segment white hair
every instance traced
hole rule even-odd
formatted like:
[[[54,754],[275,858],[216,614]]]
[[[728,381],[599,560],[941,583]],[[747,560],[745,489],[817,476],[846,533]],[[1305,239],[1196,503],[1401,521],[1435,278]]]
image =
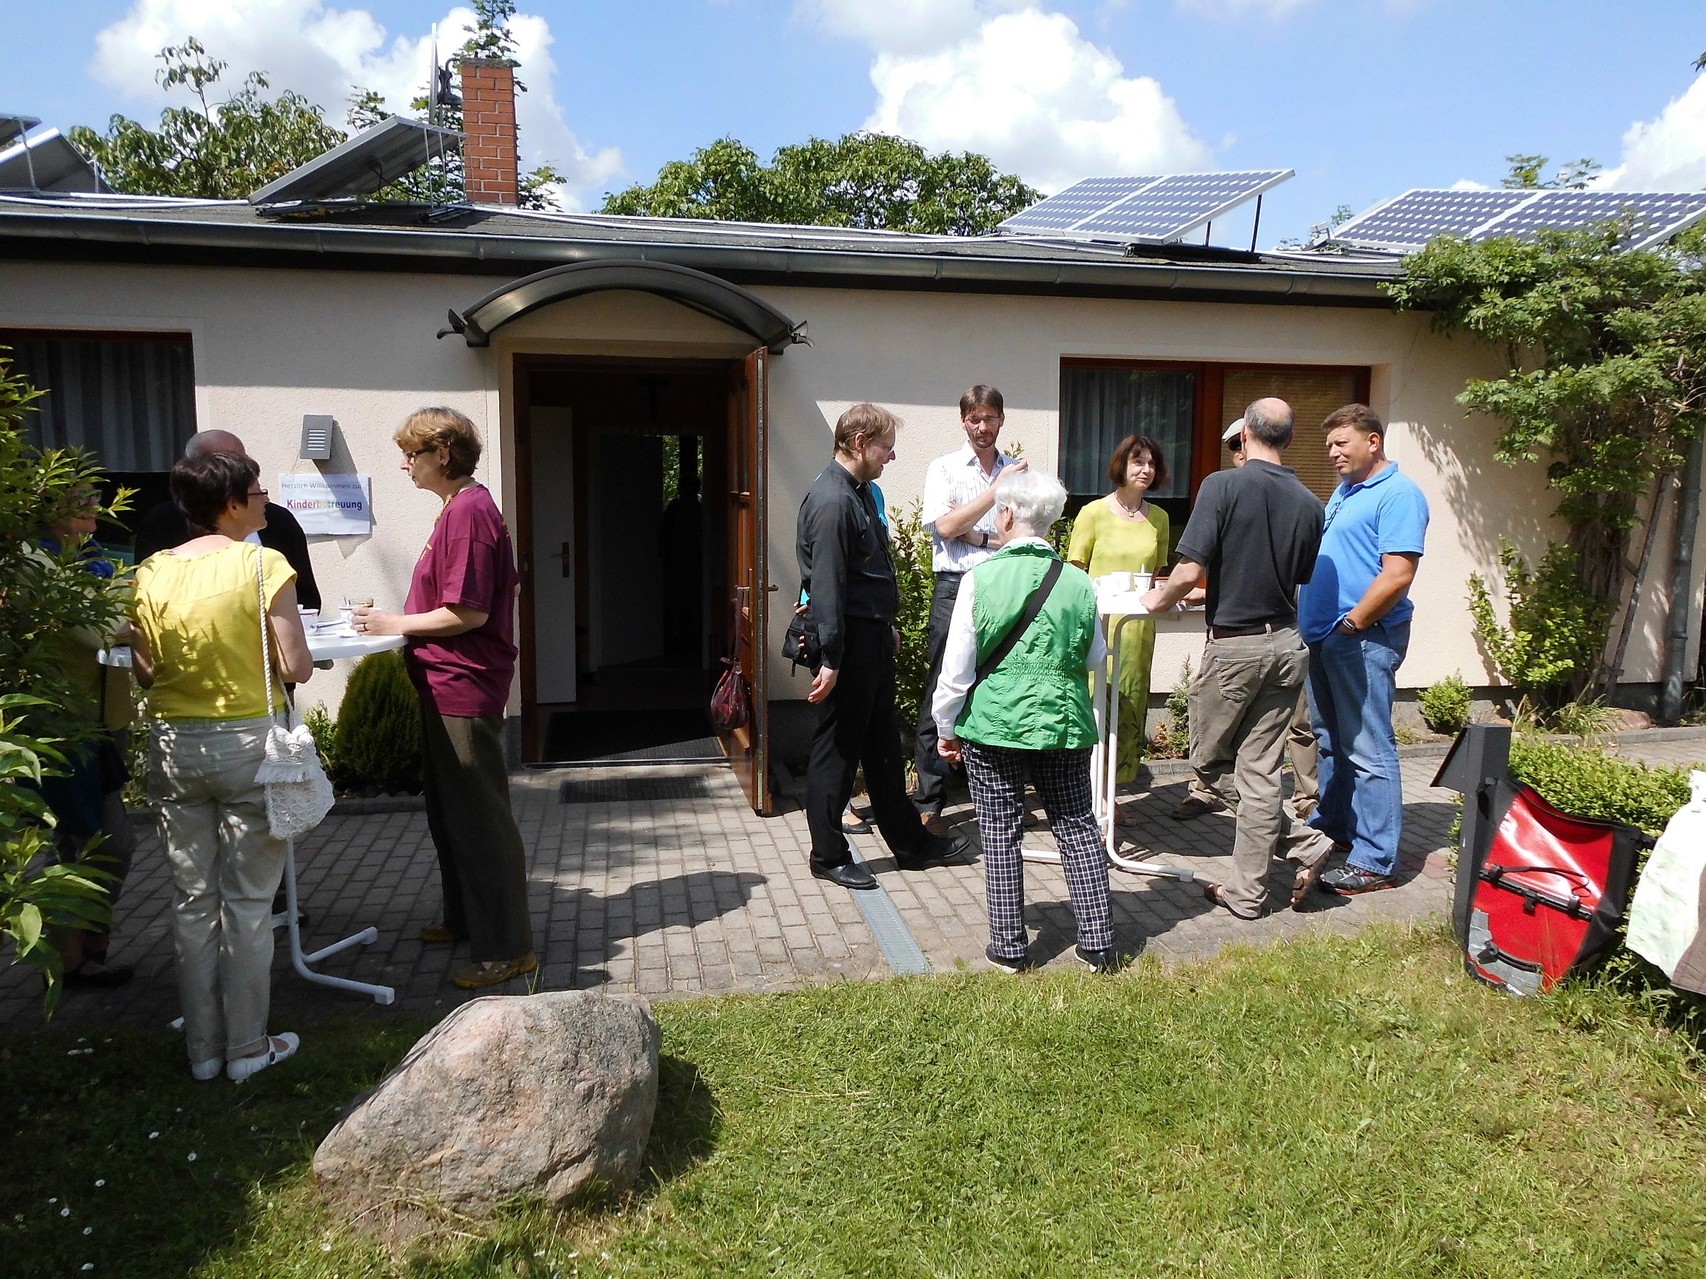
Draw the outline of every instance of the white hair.
[[[1025,526],[1039,535],[1046,534],[1063,513],[1067,499],[1067,493],[1060,480],[1050,473],[1027,469],[1011,476],[1003,476],[996,490],[994,509],[1005,509],[1012,513],[1016,524]]]

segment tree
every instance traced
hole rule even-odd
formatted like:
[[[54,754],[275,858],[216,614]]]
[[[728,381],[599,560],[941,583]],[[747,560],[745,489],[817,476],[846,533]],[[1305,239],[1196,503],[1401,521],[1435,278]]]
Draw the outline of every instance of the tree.
[[[289,89],[269,99],[262,93],[270,86],[263,72],[250,72],[236,93],[215,106],[208,96],[229,64],[213,58],[193,35],[180,45],[168,46],[157,55],[162,64],[154,78],[164,91],[188,85],[199,105],[163,110],[157,130],[115,113],[104,136],[85,126],[72,127],[69,141],[98,166],[113,189],[128,193],[228,199],[241,198],[337,145],[346,135],[324,120],[321,109]]]
[[[507,24],[517,10],[514,0],[472,0],[475,25],[462,27],[467,37],[455,56],[461,58],[515,59],[516,45]],[[442,203],[448,192],[464,192],[464,168],[461,153],[453,152],[429,160],[427,164],[375,193],[375,198],[422,203]],[[518,174],[518,204],[524,208],[546,210],[560,208],[554,188],[564,179],[550,164],[541,164]],[[364,129],[378,123],[391,114],[382,95],[372,89],[358,89],[350,96],[347,119],[352,129]],[[410,109],[419,115],[431,112],[434,123],[459,131],[463,124],[462,106],[457,102],[434,104],[427,94],[411,99]],[[514,89],[519,93],[526,91],[526,85],[517,77]]]
[[[1496,239],[1475,243],[1444,236],[1406,260],[1403,278],[1387,287],[1400,308],[1431,311],[1436,329],[1472,334],[1505,347],[1509,371],[1503,378],[1471,380],[1457,400],[1466,407],[1503,419],[1496,452],[1501,461],[1545,460],[1548,486],[1560,494],[1556,514],[1566,523],[1580,589],[1610,612],[1630,599],[1640,580],[1626,561],[1630,535],[1646,502],[1649,549],[1659,495],[1682,459],[1683,449],[1706,426],[1706,237],[1690,230],[1662,249],[1629,251],[1632,226],[1614,221],[1593,229],[1541,232],[1532,240]]]
[[[0,348],[0,939],[10,942],[17,960],[39,966],[48,979],[48,1011],[57,998],[61,959],[47,932],[51,926],[94,927],[104,923],[107,907],[100,872],[81,865],[57,865],[47,855],[52,815],[35,786],[45,773],[65,770],[66,749],[85,739],[94,727],[72,719],[65,708],[75,703],[55,646],[42,643],[44,637],[85,626],[105,631],[116,618],[118,603],[99,578],[78,566],[75,550],[53,557],[33,543],[58,512],[86,505],[82,497],[99,478],[93,459],[81,451],[37,450],[27,444],[23,422],[38,394],[13,373],[4,348]],[[122,508],[128,496],[122,489],[108,515]]]
[[[634,186],[606,197],[603,212],[969,235],[988,233],[1000,221],[1036,203],[1042,194],[1015,176],[1001,174],[987,158],[973,153],[929,153],[917,143],[883,134],[853,133],[834,141],[818,138],[776,150],[768,167],[740,141],[728,136],[696,151],[691,160],[666,163],[652,184]]]
[[[1542,154],[1519,154],[1506,155],[1508,171],[1502,182],[1503,187],[1515,189],[1560,189],[1583,190],[1603,167],[1598,161],[1590,157],[1584,157],[1561,165],[1550,180],[1541,177],[1550,158]]]

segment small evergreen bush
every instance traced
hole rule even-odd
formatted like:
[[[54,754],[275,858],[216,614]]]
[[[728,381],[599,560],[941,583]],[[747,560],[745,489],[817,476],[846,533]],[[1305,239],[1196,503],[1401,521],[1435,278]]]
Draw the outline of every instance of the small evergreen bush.
[[[1427,727],[1434,732],[1454,736],[1469,724],[1471,715],[1471,691],[1457,672],[1446,679],[1439,681],[1423,690],[1418,699],[1420,714]]]
[[[347,793],[366,795],[390,793],[417,793],[421,790],[422,756],[419,701],[405,670],[402,654],[395,650],[370,655],[357,663],[351,674],[332,738],[335,782]]]
[[[1499,560],[1504,573],[1509,615],[1509,626],[1499,623],[1488,584],[1476,573],[1469,578],[1469,604],[1474,633],[1489,655],[1499,675],[1511,685],[1522,700],[1535,704],[1544,715],[1564,704],[1588,684],[1604,647],[1611,609],[1584,591],[1579,580],[1574,550],[1566,544],[1553,544],[1532,571],[1514,545],[1501,537]]]
[[[1689,798],[1688,770],[1678,767],[1654,767],[1619,759],[1601,750],[1516,737],[1511,743],[1510,770],[1512,777],[1531,786],[1553,805],[1574,815],[1623,822],[1657,835]]]
[[[317,702],[302,715],[302,722],[310,729],[322,766],[330,776],[335,774],[335,724],[323,702]]]
[[[1167,716],[1148,741],[1147,752],[1152,758],[1188,758],[1190,749],[1189,736],[1189,697],[1192,674],[1191,664],[1188,658],[1182,664],[1179,678],[1163,705]]]
[[[891,554],[896,576],[899,598],[897,621],[903,639],[896,660],[896,708],[899,727],[909,755],[914,731],[920,715],[924,682],[929,670],[928,623],[934,585],[931,536],[921,521],[921,504],[915,500],[903,513],[890,507]]]

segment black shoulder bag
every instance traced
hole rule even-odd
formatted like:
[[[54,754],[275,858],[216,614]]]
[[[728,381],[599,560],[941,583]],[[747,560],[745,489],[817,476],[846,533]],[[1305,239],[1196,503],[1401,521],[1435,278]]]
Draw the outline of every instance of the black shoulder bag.
[[[1025,607],[1010,629],[977,667],[974,680],[967,692],[968,703],[977,688],[1005,659],[1022,638],[1037,617],[1064,568],[1064,562],[1058,558],[1053,560],[1035,589],[1027,600]]]

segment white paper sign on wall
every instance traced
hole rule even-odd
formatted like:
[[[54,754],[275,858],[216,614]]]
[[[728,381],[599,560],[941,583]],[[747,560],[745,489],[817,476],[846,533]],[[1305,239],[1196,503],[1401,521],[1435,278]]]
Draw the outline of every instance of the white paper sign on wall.
[[[340,474],[288,473],[280,476],[278,501],[296,517],[305,533],[340,536],[366,536],[372,532],[371,477],[363,474],[344,473]]]

